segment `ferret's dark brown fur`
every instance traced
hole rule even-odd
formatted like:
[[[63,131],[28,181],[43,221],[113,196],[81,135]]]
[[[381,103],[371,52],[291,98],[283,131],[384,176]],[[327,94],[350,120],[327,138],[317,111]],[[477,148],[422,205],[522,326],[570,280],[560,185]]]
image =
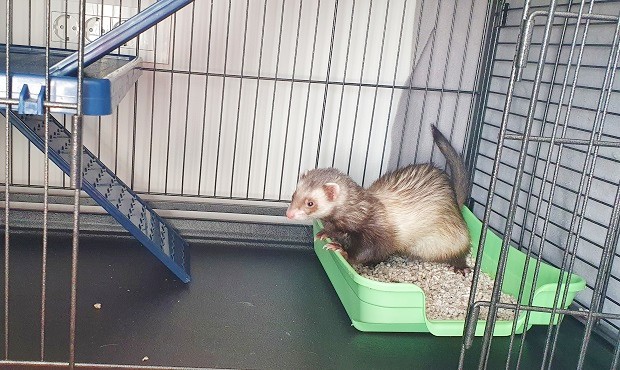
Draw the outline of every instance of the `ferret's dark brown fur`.
[[[314,169],[301,176],[287,213],[288,217],[294,219],[322,219],[325,228],[317,237],[333,239],[329,249],[339,250],[351,263],[371,264],[381,262],[393,254],[406,255],[426,261],[443,262],[453,265],[455,269],[462,271],[468,267],[465,259],[471,248],[469,233],[460,209],[468,197],[469,189],[469,180],[465,166],[458,154],[434,125],[432,130],[435,143],[446,158],[452,179],[443,171],[431,164],[410,165],[382,176],[367,189],[360,186],[348,176],[334,168]]]

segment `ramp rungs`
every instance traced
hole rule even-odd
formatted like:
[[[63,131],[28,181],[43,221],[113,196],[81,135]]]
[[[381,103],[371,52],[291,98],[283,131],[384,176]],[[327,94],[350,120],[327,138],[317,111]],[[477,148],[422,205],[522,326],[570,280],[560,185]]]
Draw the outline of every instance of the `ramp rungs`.
[[[186,283],[190,281],[189,246],[169,224],[155,213],[153,209],[125,184],[92,153],[84,147],[83,152],[83,168],[82,189],[88,194],[135,237],[182,281]],[[70,160],[71,134],[58,121],[50,117],[49,137],[50,159],[66,174],[70,174]],[[43,116],[19,115],[9,111],[11,124],[21,132],[36,146],[43,152],[45,149]],[[0,114],[4,116],[7,110],[0,110]]]

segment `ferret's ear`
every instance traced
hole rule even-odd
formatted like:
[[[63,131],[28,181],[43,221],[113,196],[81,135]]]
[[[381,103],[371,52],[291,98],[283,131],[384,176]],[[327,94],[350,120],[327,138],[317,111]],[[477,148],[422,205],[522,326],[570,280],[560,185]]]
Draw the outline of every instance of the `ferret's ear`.
[[[333,201],[338,198],[338,196],[340,192],[340,186],[336,183],[327,183],[323,185],[323,189],[329,201]]]

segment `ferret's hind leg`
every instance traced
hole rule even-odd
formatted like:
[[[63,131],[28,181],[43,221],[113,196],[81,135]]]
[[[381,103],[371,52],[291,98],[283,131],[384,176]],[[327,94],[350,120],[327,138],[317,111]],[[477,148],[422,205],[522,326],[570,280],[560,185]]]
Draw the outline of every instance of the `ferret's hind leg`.
[[[353,264],[359,264],[372,266],[384,261],[389,257],[389,246],[383,245],[385,242],[382,240],[375,240],[368,238],[360,237],[362,238],[353,238],[351,241],[351,245],[348,250],[349,254],[349,262]]]
[[[468,273],[471,272],[471,268],[467,265],[466,257],[464,254],[463,256],[452,258],[448,263],[451,265],[454,272],[460,274],[464,276]]]

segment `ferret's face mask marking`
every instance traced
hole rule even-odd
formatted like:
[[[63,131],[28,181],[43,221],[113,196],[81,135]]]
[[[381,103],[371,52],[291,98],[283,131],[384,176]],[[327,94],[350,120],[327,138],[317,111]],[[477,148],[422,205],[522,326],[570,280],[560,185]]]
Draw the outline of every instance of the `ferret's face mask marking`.
[[[287,210],[286,214],[289,219],[303,220],[310,219],[319,219],[329,215],[335,206],[335,202],[338,197],[340,189],[339,185],[334,183],[328,183],[319,188],[308,191],[304,191],[299,188],[293,195],[291,203]]]
[[[289,219],[304,220],[309,218],[317,211],[318,205],[316,200],[308,196],[301,196],[296,192],[293,196],[291,204],[288,208],[286,215]]]

